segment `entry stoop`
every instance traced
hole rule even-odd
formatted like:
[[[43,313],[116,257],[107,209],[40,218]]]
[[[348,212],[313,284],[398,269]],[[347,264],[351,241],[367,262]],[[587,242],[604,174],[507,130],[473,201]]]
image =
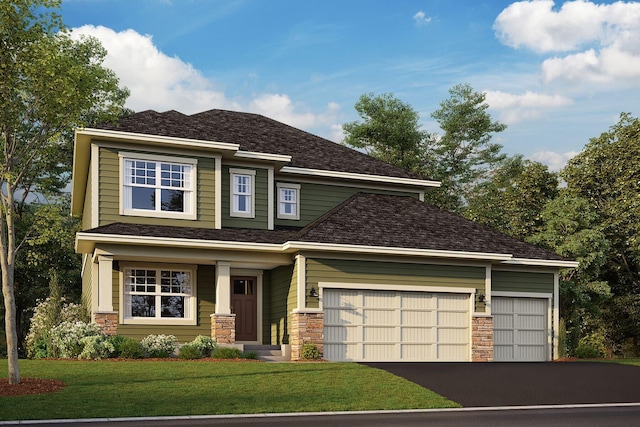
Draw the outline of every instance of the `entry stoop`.
[[[244,345],[244,353],[253,352],[257,353],[258,359],[267,362],[290,362],[290,356],[285,354],[285,350],[279,345]]]

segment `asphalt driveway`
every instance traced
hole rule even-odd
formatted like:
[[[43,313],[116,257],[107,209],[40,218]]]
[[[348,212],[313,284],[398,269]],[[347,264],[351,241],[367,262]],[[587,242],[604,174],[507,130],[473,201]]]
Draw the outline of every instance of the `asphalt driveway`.
[[[607,363],[587,362],[511,363],[363,363],[368,366],[383,369],[427,388],[467,407],[575,404],[621,403],[640,403],[640,367]]]

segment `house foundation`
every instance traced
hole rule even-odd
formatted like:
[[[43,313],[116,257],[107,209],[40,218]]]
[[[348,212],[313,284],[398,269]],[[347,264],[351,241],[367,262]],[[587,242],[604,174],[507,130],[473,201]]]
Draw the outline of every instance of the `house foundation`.
[[[102,332],[106,335],[117,335],[118,327],[118,312],[95,312],[93,321],[100,326]]]
[[[484,316],[480,317],[472,317],[472,362],[489,362],[493,361],[493,318],[489,316]]]
[[[234,344],[236,340],[236,334],[235,330],[236,318],[236,314],[211,314],[211,337],[219,344]]]
[[[320,312],[293,312],[291,315],[291,331],[290,335],[291,355],[291,360],[302,360],[302,349],[304,344],[309,343],[315,344],[322,358],[323,355],[323,341],[324,313]]]

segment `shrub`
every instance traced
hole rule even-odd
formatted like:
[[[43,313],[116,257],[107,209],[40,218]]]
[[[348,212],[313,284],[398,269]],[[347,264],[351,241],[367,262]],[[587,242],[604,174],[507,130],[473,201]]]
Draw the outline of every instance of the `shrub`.
[[[151,334],[143,339],[140,343],[146,355],[150,357],[161,358],[166,358],[173,355],[177,345],[177,340],[174,335],[170,335],[158,334],[160,335]]]
[[[223,359],[231,359],[242,358],[243,356],[242,352],[238,349],[233,347],[216,347],[212,354],[212,358]]]
[[[255,360],[258,359],[258,353],[254,351],[248,351],[250,352],[243,353],[242,357],[245,359],[251,359]]]
[[[578,346],[575,353],[578,358],[598,358],[605,357],[606,353],[606,347],[604,343],[604,334],[597,332],[590,335],[588,335],[580,339]]]
[[[82,359],[92,359],[97,360],[110,357],[113,353],[115,349],[114,345],[110,341],[107,336],[100,334],[102,335],[87,336],[80,339],[80,341],[83,345],[83,349],[77,358]]]
[[[301,351],[301,355],[302,359],[309,360],[316,360],[320,359],[320,353],[316,345],[312,343],[304,343]]]
[[[181,346],[178,353],[178,357],[182,359],[199,359],[203,357],[201,350],[196,347],[195,345],[191,344],[186,344]]]
[[[131,359],[142,359],[145,355],[141,345],[138,341],[132,338],[126,338],[121,344],[120,342],[119,351],[116,357]]]
[[[216,348],[216,342],[211,337],[200,335],[198,335],[190,344],[199,350],[201,354],[201,357],[211,357],[212,353]]]
[[[86,337],[101,335],[100,327],[94,323],[87,323],[80,321],[71,322],[65,321],[53,328],[50,335],[50,345],[49,352],[53,357],[70,358],[78,357],[84,349],[84,344],[81,340]]]

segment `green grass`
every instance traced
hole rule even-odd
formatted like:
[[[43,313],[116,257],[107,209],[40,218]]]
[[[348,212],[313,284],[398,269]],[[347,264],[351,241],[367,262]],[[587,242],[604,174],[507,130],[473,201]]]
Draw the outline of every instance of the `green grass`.
[[[640,358],[635,358],[617,359],[613,358],[615,359],[603,359],[602,361],[610,363],[614,363],[625,364],[629,365],[640,366]]]
[[[384,371],[352,363],[291,363],[273,364],[253,362],[165,361],[90,361],[20,360],[21,377],[59,379],[67,384],[64,390],[48,394],[0,398],[0,420],[161,416],[339,411],[459,407],[460,405],[418,385]],[[0,360],[0,375],[7,376],[7,362]]]

